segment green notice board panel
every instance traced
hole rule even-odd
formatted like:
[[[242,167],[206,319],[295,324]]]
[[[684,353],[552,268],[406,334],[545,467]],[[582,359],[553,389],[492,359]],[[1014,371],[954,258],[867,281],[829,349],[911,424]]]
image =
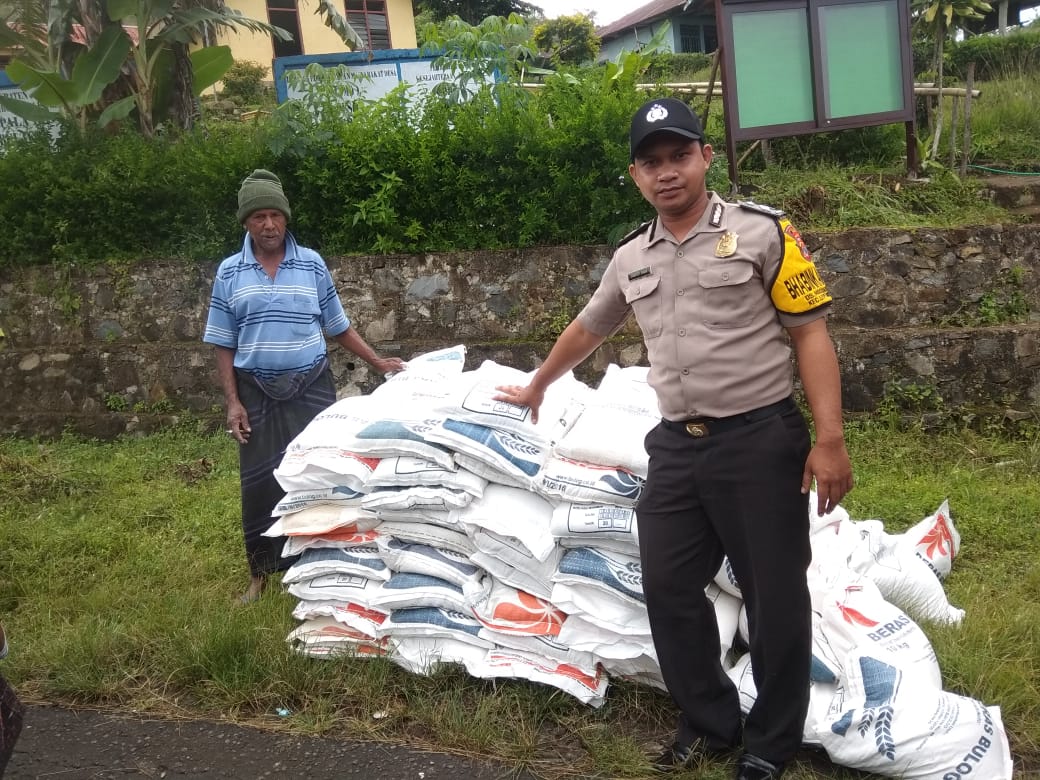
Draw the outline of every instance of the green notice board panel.
[[[900,45],[899,8],[896,0],[875,2],[819,6],[818,15],[822,44],[821,72],[823,76],[824,119],[829,119],[898,111],[904,109],[903,77]]]
[[[741,128],[814,121],[815,117],[808,20],[805,8],[734,13],[732,17],[733,50],[736,56],[737,106]]]

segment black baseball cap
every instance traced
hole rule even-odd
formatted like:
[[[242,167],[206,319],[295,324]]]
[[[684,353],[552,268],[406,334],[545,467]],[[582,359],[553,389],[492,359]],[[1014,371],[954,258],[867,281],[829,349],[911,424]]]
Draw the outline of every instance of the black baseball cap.
[[[700,120],[687,104],[679,100],[671,98],[662,98],[649,101],[639,108],[633,116],[630,129],[630,146],[631,160],[635,159],[637,149],[650,135],[660,132],[669,132],[689,139],[703,142],[704,138]]]

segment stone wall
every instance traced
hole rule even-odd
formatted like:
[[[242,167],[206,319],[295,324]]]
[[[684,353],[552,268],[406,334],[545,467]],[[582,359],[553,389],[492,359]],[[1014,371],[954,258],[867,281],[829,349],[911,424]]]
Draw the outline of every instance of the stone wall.
[[[859,230],[835,234],[805,234],[805,240],[835,299],[830,327],[840,350],[846,411],[869,412],[886,396],[942,398],[945,405],[1022,416],[1040,412],[1040,226],[1022,225],[950,230]],[[149,261],[78,272],[52,266],[0,272],[0,388],[0,433],[49,436],[68,430],[101,437],[147,428],[185,411],[222,422],[211,348],[200,342],[215,264]],[[609,247],[584,246],[424,255],[332,258],[328,261],[345,306],[364,337],[384,354],[401,356],[460,343],[467,345],[470,368],[486,358],[524,369],[537,367],[554,338],[592,292],[610,257]],[[609,362],[632,365],[646,357],[634,326],[605,344],[577,373],[593,384]],[[333,368],[342,396],[368,392],[380,380],[363,364],[333,345]]]

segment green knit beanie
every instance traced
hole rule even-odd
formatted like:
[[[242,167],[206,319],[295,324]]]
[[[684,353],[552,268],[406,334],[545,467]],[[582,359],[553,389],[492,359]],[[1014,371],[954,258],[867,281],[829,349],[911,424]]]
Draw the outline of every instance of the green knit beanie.
[[[285,195],[279,178],[273,173],[264,169],[255,169],[249,176],[244,179],[238,193],[238,206],[237,217],[239,222],[243,223],[253,212],[263,209],[276,209],[282,212],[288,220],[291,216],[289,203]]]

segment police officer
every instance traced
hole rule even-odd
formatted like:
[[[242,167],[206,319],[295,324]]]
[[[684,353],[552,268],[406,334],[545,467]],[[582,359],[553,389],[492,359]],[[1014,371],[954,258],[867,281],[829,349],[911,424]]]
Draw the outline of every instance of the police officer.
[[[808,535],[808,493],[815,479],[819,513],[830,512],[853,486],[851,467],[843,436],[839,366],[825,320],[831,299],[796,229],[777,211],[751,203],[731,204],[705,189],[705,178],[713,156],[697,117],[684,102],[657,98],[640,107],[630,127],[630,176],[658,215],[623,240],[586,307],[563,332],[529,385],[499,387],[499,399],[531,407],[535,421],[547,387],[590,355],[633,314],[642,332],[663,421],[645,437],[650,471],[637,509],[644,590],[652,634],[664,681],[680,712],[675,741],[654,763],[664,772],[742,747],[736,774],[737,780],[775,780],[799,747],[808,705],[811,650],[811,608],[805,573],[811,556]],[[757,699],[742,726],[738,693],[720,663],[720,641],[714,611],[704,592],[727,555],[747,607],[751,658]],[[817,436],[813,445],[805,419],[793,399],[792,344]]]

